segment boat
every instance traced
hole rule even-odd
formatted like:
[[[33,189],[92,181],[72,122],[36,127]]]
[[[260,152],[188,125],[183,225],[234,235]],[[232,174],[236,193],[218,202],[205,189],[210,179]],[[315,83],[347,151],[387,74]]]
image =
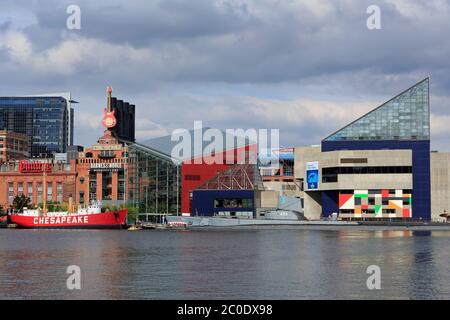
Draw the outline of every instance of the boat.
[[[7,226],[7,217],[6,215],[4,216],[0,216],[0,228],[7,228],[8,224]]]
[[[141,225],[142,228],[145,229],[156,229],[157,223],[147,222],[143,222]]]
[[[187,229],[188,225],[187,223],[179,221],[172,221],[174,222],[169,222],[165,224],[161,224],[157,226],[157,229],[172,230],[183,230]]]
[[[101,201],[91,201],[87,206],[79,205],[76,210],[73,204],[71,195],[69,198],[68,211],[54,212],[48,212],[47,207],[47,191],[44,189],[43,205],[43,209],[33,209],[23,208],[19,213],[8,213],[8,224],[15,224],[19,228],[72,229],[121,229],[125,227],[128,210],[124,209],[102,212],[102,205]],[[46,186],[47,168],[44,164],[43,169],[43,185]]]
[[[156,223],[146,222],[142,223],[142,228],[145,229],[149,229],[168,230],[184,230],[188,227],[187,223],[179,221],[172,221],[174,222],[162,223]]]
[[[126,230],[131,231],[137,231],[142,230],[142,227],[137,225],[133,225]]]
[[[87,207],[79,206],[78,210],[74,212],[67,211],[59,212],[46,212],[46,210],[30,210],[25,207],[21,213],[8,213],[8,223],[12,224],[16,224],[18,228],[36,228],[69,229],[120,229],[125,227],[128,210],[124,209],[102,212],[101,202],[92,201]]]
[[[295,213],[288,214],[284,212],[273,213],[263,218],[244,218],[212,216],[167,216],[168,223],[180,222],[185,223],[189,229],[200,227],[241,227],[264,226],[357,226],[358,222],[335,220],[316,220],[288,219],[291,215],[293,218]]]

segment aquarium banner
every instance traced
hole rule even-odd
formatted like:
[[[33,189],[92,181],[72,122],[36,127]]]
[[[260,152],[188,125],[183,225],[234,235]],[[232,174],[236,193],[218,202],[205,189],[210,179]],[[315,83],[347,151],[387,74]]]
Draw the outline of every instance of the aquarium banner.
[[[309,190],[313,190],[318,189],[319,173],[319,166],[318,162],[307,162],[307,166],[306,164],[307,170],[306,174],[307,180],[307,187]]]

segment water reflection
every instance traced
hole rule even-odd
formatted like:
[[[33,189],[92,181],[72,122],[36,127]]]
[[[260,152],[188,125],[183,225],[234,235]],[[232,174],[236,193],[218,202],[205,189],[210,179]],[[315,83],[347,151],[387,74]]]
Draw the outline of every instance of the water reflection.
[[[410,299],[450,298],[450,277],[448,272],[450,232],[419,232],[410,230],[398,231],[349,231],[289,230],[200,231],[180,232],[72,231],[50,230],[0,230],[0,298],[113,299],[243,299],[247,298],[264,299]],[[81,267],[82,277],[82,291],[66,289],[66,267],[73,264]],[[379,265],[382,273],[382,290],[368,290],[366,286],[367,275],[366,270],[369,265]]]
[[[412,250],[414,259],[409,272],[409,295],[411,299],[427,299],[431,297],[435,298],[439,297],[440,285],[436,280],[441,275],[437,275],[436,256],[440,254],[438,253],[431,237],[431,232],[416,232],[414,241],[412,246],[413,250]],[[441,267],[445,269],[447,265],[443,264]]]

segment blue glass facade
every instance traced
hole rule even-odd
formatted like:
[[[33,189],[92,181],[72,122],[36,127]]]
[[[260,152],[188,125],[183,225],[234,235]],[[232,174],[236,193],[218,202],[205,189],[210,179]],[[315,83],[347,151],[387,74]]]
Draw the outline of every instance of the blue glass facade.
[[[50,157],[53,153],[62,152],[66,152],[67,146],[73,144],[73,111],[68,106],[68,101],[62,97],[50,97],[41,96],[37,97],[0,97],[0,129],[26,134],[29,138],[29,153],[31,157]]]
[[[431,192],[430,169],[430,124],[429,101],[429,79],[427,78],[355,121],[324,139],[321,144],[322,152],[342,150],[391,150],[408,149],[412,151],[412,170],[413,186],[412,195],[413,219],[431,220]],[[322,191],[322,215],[327,216],[334,212],[338,212],[338,193],[333,189],[332,191]]]

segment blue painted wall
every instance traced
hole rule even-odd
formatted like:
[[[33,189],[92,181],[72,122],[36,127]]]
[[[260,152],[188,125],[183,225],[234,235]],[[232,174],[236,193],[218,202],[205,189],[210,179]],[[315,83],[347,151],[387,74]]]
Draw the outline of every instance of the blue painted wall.
[[[322,216],[327,217],[331,215],[334,212],[338,213],[339,211],[339,206],[338,202],[339,192],[336,190],[330,190],[326,191],[323,191],[321,196],[322,206]]]
[[[431,220],[431,192],[430,169],[430,141],[365,141],[322,141],[322,152],[341,150],[372,150],[395,149],[408,149],[412,150],[412,164],[413,182],[412,205],[412,212],[413,218],[417,219],[421,218],[427,220]],[[336,211],[332,201],[333,195],[329,192],[323,192],[322,197],[322,203],[325,196],[326,206],[323,204],[323,214],[329,214]],[[336,207],[338,207],[338,201],[336,197]]]
[[[193,190],[192,209],[192,215],[207,216],[213,216],[214,212],[221,211],[252,211],[255,215],[255,208],[232,208],[234,209],[226,208],[214,208],[214,200],[220,198],[234,198],[241,199],[250,198],[254,200],[254,190]]]

